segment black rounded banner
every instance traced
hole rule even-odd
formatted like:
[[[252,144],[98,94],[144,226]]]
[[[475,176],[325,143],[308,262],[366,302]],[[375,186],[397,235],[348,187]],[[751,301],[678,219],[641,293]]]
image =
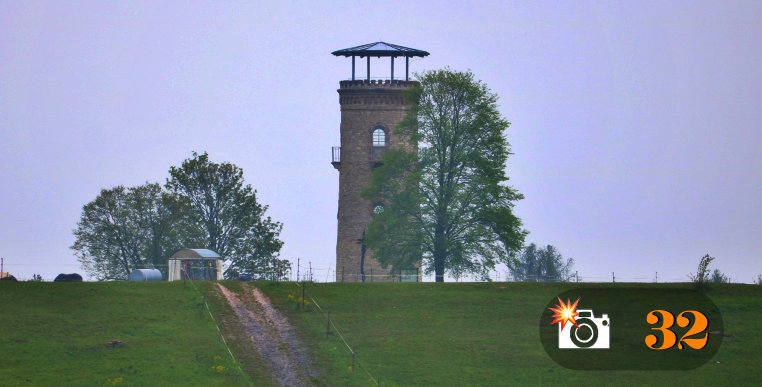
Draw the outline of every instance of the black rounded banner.
[[[687,370],[701,366],[715,355],[721,344],[724,330],[722,318],[716,305],[703,293],[689,289],[612,288],[597,287],[575,289],[563,292],[548,302],[540,318],[540,337],[545,350],[552,359],[564,367],[577,370]]]

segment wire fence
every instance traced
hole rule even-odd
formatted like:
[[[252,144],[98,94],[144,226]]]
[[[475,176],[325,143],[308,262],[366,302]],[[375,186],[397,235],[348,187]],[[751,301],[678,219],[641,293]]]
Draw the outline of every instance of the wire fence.
[[[631,276],[618,274],[614,272],[607,276],[595,275],[585,275],[577,271],[570,273],[561,281],[556,277],[552,277],[540,275],[526,275],[516,276],[508,269],[502,270],[493,270],[486,273],[471,273],[458,276],[448,274],[444,276],[444,282],[576,282],[581,283],[588,282],[592,283],[619,282],[652,283],[676,283],[691,282],[690,277],[662,277],[658,272],[654,272],[653,276]],[[288,277],[291,281],[330,282],[399,282],[407,275],[399,271],[391,273],[386,272],[381,274],[369,270],[364,273],[339,269],[338,271],[331,267],[319,267],[299,265],[293,269],[301,274]],[[435,282],[437,278],[434,273],[422,273],[417,275],[420,282]]]
[[[355,349],[349,344],[341,330],[337,325],[334,319],[330,318],[330,312],[323,309],[312,294],[307,291],[307,282],[299,282],[294,282],[304,295],[302,297],[302,302],[308,297],[316,307],[325,317],[327,321],[326,331],[326,335],[330,334],[332,328],[348,350],[352,357],[351,370],[354,371],[355,367],[356,362],[376,386],[380,386],[380,379],[373,376],[360,359]],[[304,304],[302,303],[302,309],[304,309]]]
[[[435,273],[418,273],[415,281],[410,281],[410,275],[397,271],[393,272],[385,271],[381,273],[370,268],[364,272],[337,269],[331,265],[327,267],[316,267],[311,262],[298,259],[290,267],[274,265],[273,267],[253,269],[240,278],[247,280],[304,281],[324,283],[335,282],[436,282]],[[578,271],[569,274],[562,282],[596,283],[612,282],[645,283],[677,283],[692,282],[688,274],[683,277],[663,276],[657,271],[651,276],[634,276],[613,272],[609,275],[587,275]],[[534,275],[514,276],[509,269],[500,269],[482,273],[463,274],[459,276],[450,274],[444,275],[444,282],[559,282],[558,278]],[[2,272],[13,275],[20,281],[52,281],[54,278],[34,277],[37,268],[42,272],[50,272],[50,266],[33,263],[11,263],[6,258]],[[82,272],[82,266],[78,264],[55,264],[54,266],[60,273]],[[130,269],[159,269],[163,274],[163,280],[167,279],[167,264],[144,264],[135,266]],[[734,278],[728,278],[728,283],[745,283],[760,284],[762,276],[755,274],[750,276],[749,281],[740,281]],[[32,273],[19,275],[14,272]],[[32,266],[36,269],[29,270]]]

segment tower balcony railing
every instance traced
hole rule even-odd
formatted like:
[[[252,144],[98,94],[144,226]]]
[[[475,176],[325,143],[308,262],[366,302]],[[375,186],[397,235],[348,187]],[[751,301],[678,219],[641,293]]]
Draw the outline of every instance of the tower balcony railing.
[[[411,87],[416,85],[418,83],[415,81],[408,81],[397,79],[392,80],[389,78],[373,78],[369,80],[367,79],[344,80],[340,81],[340,85],[342,88],[347,87],[364,87],[393,86],[406,88]]]
[[[339,169],[340,164],[341,160],[341,147],[339,146],[335,146],[333,147],[332,148],[332,153],[331,164],[335,167],[333,168]]]
[[[369,158],[372,163],[376,164],[380,163],[382,155],[388,150],[385,146],[371,146]],[[331,148],[332,152],[331,163],[336,169],[339,169],[341,162],[341,146],[335,146]]]
[[[389,76],[385,77],[379,77],[373,76],[368,79],[368,77],[362,76],[363,77],[359,76],[354,80],[360,80],[368,82],[367,81],[369,80],[374,81],[372,80],[379,81],[392,80],[392,77]],[[393,80],[396,81],[405,81],[404,76],[403,77],[397,76],[395,76]],[[351,79],[344,79],[350,81],[353,79],[349,78]]]

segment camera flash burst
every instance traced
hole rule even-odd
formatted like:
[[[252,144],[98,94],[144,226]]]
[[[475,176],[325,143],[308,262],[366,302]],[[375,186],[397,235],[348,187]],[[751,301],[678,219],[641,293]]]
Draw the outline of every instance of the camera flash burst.
[[[556,308],[548,308],[552,311],[556,313],[553,316],[554,320],[550,324],[561,323],[561,329],[564,328],[566,323],[569,322],[576,326],[577,326],[575,319],[579,314],[576,312],[576,308],[579,301],[579,297],[572,305],[569,298],[566,304],[559,297],[558,299],[559,303]]]

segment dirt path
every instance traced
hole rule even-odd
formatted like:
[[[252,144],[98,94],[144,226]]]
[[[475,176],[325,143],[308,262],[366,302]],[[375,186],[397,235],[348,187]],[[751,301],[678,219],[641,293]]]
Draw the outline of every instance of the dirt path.
[[[238,317],[243,328],[260,354],[267,362],[271,372],[278,383],[283,386],[307,386],[311,385],[309,377],[316,376],[310,367],[308,357],[304,347],[296,335],[294,328],[290,325],[286,318],[273,308],[268,297],[255,287],[248,284],[242,284],[244,290],[243,301],[233,292],[222,285],[217,285]]]

